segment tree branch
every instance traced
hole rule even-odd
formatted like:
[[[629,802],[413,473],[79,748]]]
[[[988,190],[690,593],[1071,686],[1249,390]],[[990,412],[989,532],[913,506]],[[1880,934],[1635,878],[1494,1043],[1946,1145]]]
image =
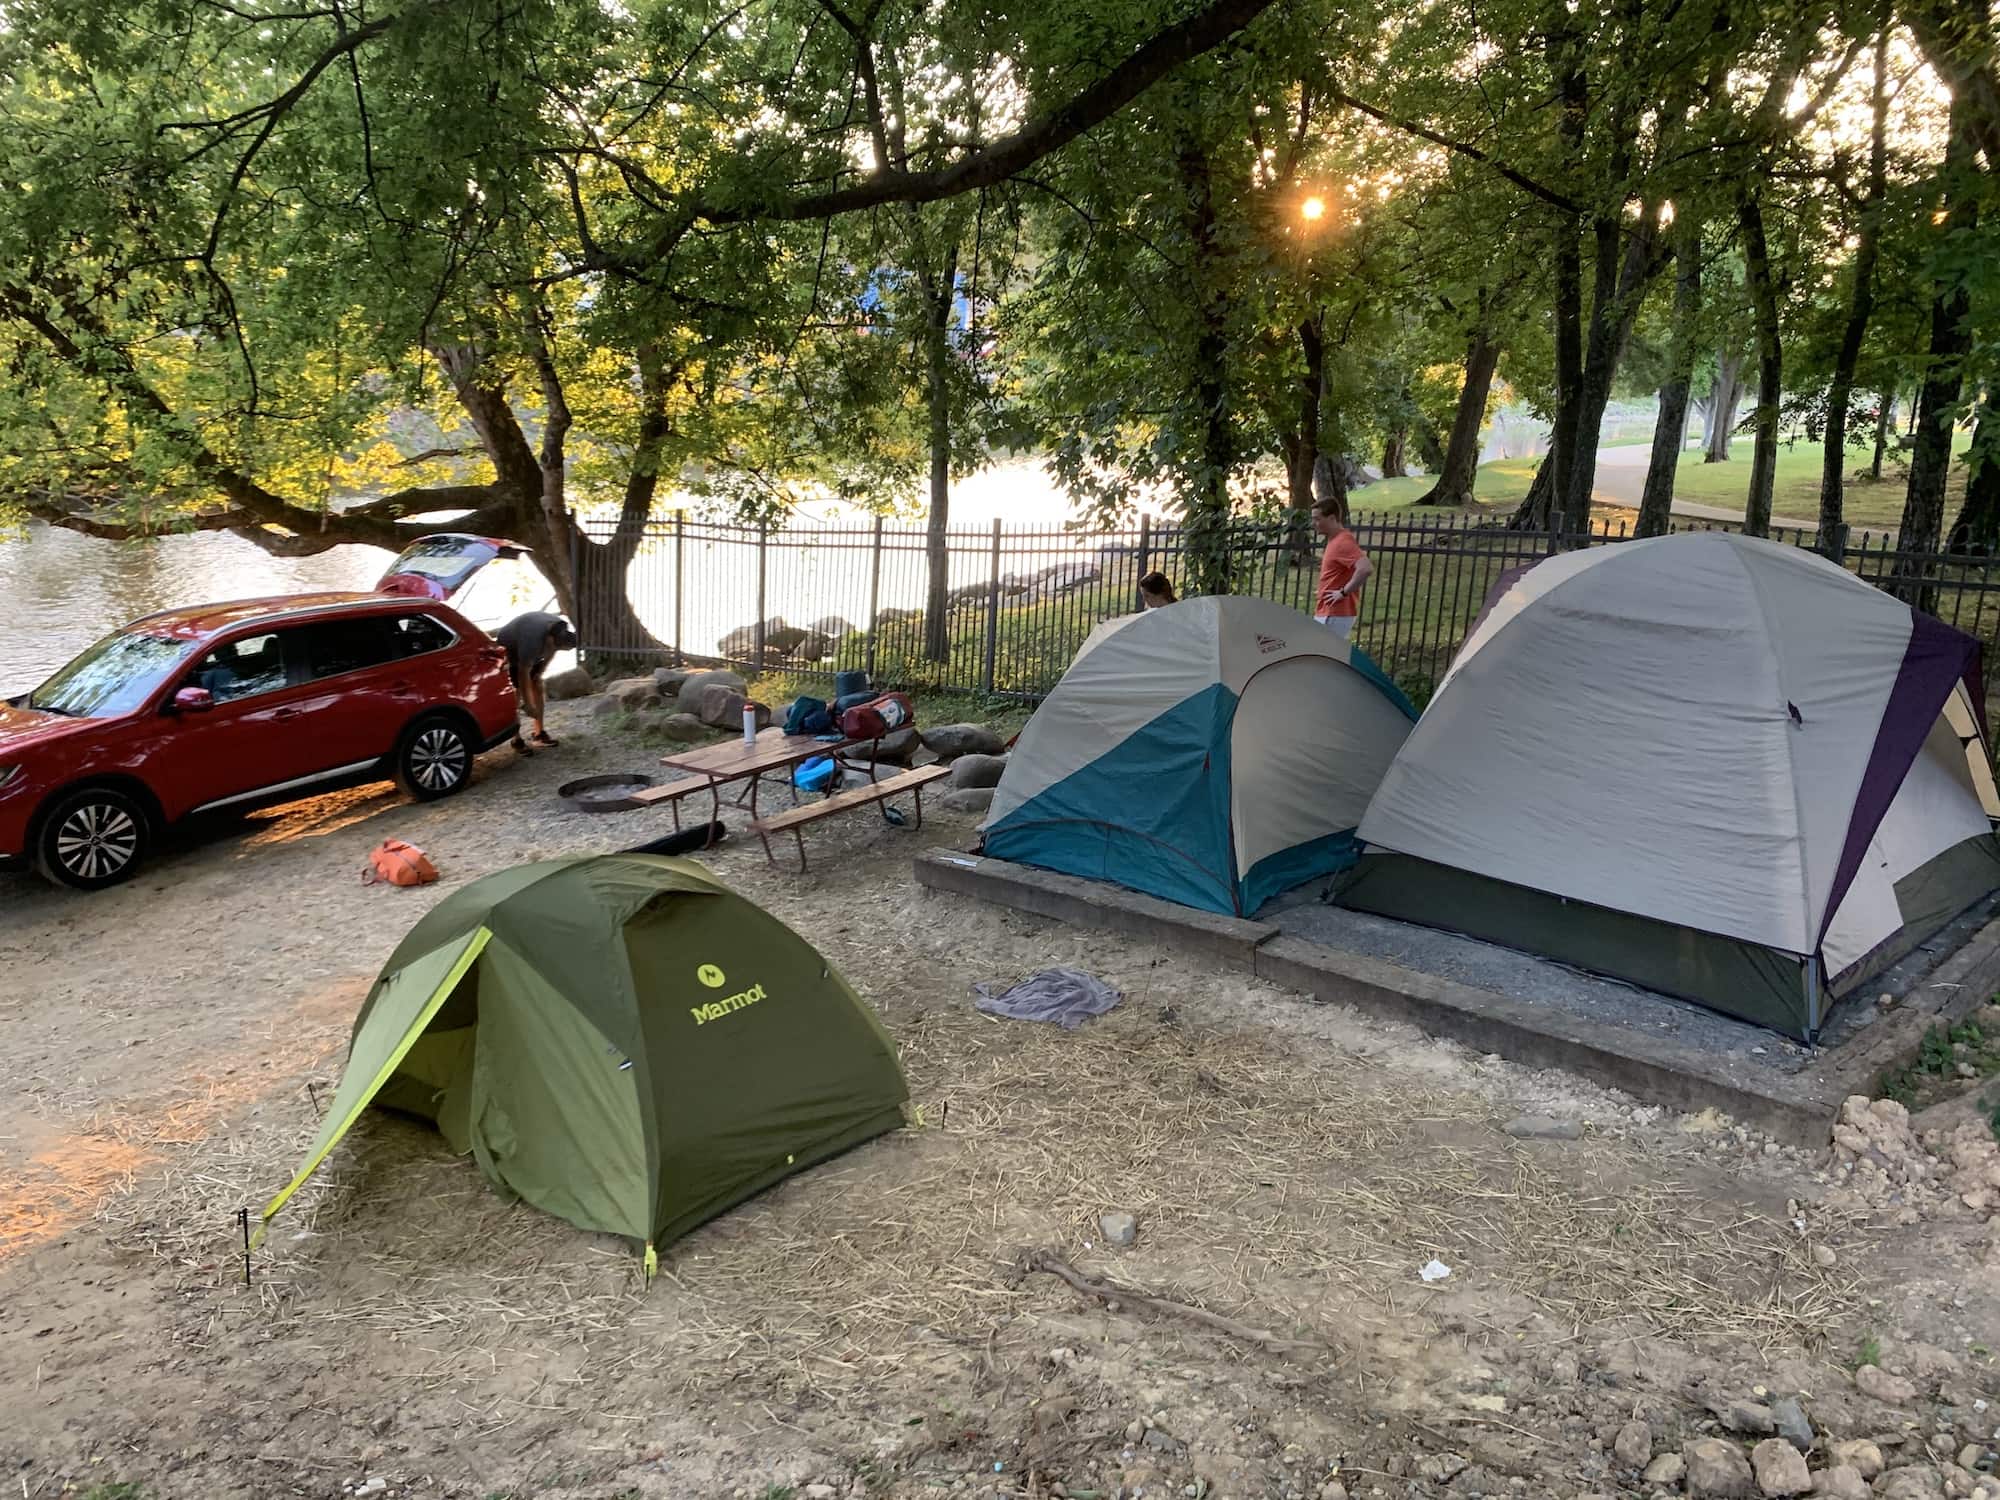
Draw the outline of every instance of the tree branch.
[[[1534,179],[1498,160],[1477,146],[1445,136],[1418,123],[1401,118],[1331,85],[1326,96],[1341,107],[1352,109],[1394,129],[1437,145],[1488,167],[1506,180],[1540,200],[1569,213],[1582,214],[1586,209],[1579,201]]]

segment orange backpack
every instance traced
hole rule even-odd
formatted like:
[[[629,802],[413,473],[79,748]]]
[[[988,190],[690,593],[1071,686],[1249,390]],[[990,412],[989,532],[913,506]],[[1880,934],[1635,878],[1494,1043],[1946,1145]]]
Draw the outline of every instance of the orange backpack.
[[[439,879],[439,872],[422,850],[406,842],[391,837],[370,852],[370,868],[362,873],[363,884],[384,883],[405,887],[430,883]]]

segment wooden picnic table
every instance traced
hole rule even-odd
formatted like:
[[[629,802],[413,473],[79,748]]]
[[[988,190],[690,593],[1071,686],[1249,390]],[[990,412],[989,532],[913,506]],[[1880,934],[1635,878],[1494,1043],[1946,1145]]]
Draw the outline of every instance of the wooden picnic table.
[[[809,736],[788,736],[773,726],[758,733],[754,741],[746,744],[741,738],[662,756],[661,765],[690,774],[693,782],[671,783],[636,794],[633,800],[642,803],[666,801],[674,806],[676,827],[679,823],[678,799],[706,787],[712,802],[711,826],[720,820],[722,788],[747,779],[749,811],[754,821],[758,816],[757,798],[763,776],[827,755],[845,764],[865,748],[869,751],[870,781],[876,780],[875,752],[879,747],[879,739],[824,740]]]

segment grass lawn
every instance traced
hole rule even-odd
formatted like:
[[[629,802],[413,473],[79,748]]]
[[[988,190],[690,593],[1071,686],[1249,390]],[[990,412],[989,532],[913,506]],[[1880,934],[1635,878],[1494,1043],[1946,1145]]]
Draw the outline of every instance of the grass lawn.
[[[1741,510],[1747,497],[1753,445],[1747,437],[1734,440],[1729,463],[1705,464],[1698,450],[1683,454],[1676,477],[1676,499]],[[1907,488],[1907,463],[1894,454],[1885,460],[1883,481],[1854,480],[1853,473],[1865,468],[1871,451],[1850,448],[1849,479],[1844,489],[1844,511],[1851,525],[1896,526],[1900,520]],[[1780,445],[1774,479],[1772,514],[1813,523],[1818,515],[1822,449],[1802,440]],[[1947,525],[1963,498],[1968,472],[1958,461],[1947,476]],[[1968,430],[1957,435],[1953,451],[1961,458],[1971,444]]]
[[[1526,458],[1497,460],[1480,466],[1475,477],[1475,497],[1482,507],[1515,506],[1525,496],[1540,459]],[[1411,505],[1429,491],[1436,481],[1433,476],[1379,480],[1351,493],[1351,507],[1357,513],[1396,509]]]

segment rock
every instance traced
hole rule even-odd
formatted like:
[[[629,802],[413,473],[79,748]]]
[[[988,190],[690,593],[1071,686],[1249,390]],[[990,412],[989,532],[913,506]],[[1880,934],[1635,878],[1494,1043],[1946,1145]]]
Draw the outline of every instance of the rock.
[[[1160,1427],[1155,1426],[1147,1428],[1142,1439],[1142,1445],[1153,1450],[1177,1456],[1185,1452],[1185,1446]]]
[[[833,654],[837,642],[835,638],[821,633],[807,631],[789,653],[794,660],[805,662],[818,662]]]
[[[1772,1437],[1759,1442],[1751,1452],[1751,1464],[1759,1489],[1763,1495],[1774,1497],[1805,1494],[1810,1490],[1812,1481],[1803,1454],[1785,1437]]]
[[[1969,1500],[1974,1488],[1974,1475],[1962,1466],[1955,1464],[1946,1464],[1943,1469],[1943,1482],[1946,1495],[1952,1500]]]
[[[1647,1421],[1634,1419],[1620,1426],[1612,1446],[1614,1455],[1620,1463],[1629,1468],[1644,1468],[1652,1458],[1652,1431]]]
[[[1098,1221],[1101,1234],[1105,1244],[1120,1247],[1129,1246],[1135,1242],[1137,1227],[1136,1218],[1130,1213],[1113,1211],[1101,1214]]]
[[[642,716],[637,722],[647,733],[669,740],[682,743],[694,742],[706,738],[707,728],[695,715],[681,712],[668,713],[649,713]]]
[[[1137,1445],[1143,1438],[1146,1431],[1146,1423],[1141,1419],[1135,1419],[1127,1425],[1125,1432],[1126,1441],[1130,1444]]]
[[[836,1500],[838,1492],[834,1486],[826,1483],[813,1483],[805,1486],[801,1493],[808,1500]]]
[[[1863,1364],[1854,1373],[1854,1384],[1863,1394],[1887,1404],[1898,1405],[1908,1404],[1915,1399],[1917,1393],[1915,1385],[1905,1378],[1891,1374],[1874,1364]]]
[[[596,690],[595,681],[586,670],[580,667],[573,667],[560,672],[546,675],[544,679],[545,695],[549,701],[570,701],[592,695]]]
[[[1664,1487],[1673,1487],[1680,1483],[1686,1471],[1685,1460],[1677,1453],[1668,1453],[1659,1456],[1646,1466],[1642,1477],[1646,1483]]]
[[[684,690],[678,701],[697,716],[703,723],[719,728],[740,730],[744,709],[751,705],[742,693],[718,684],[704,686],[697,695]],[[757,728],[762,729],[771,723],[771,713],[767,706],[755,703]]]
[[[1576,1140],[1582,1136],[1581,1125],[1576,1121],[1540,1115],[1521,1115],[1510,1120],[1500,1128],[1506,1135],[1519,1139]]]
[[[711,685],[720,685],[740,694],[747,695],[748,685],[744,677],[733,671],[717,669],[687,673],[681,680],[677,692],[683,707],[692,711],[703,690]]]
[[[610,696],[601,696],[594,703],[591,710],[593,717],[606,718],[623,714],[627,711],[625,705]]]
[[[1912,1465],[1886,1471],[1875,1484],[1873,1493],[1882,1500],[1943,1500],[1943,1490],[1937,1475],[1925,1465]]]
[[[1319,1500],[1349,1500],[1348,1492],[1344,1484],[1337,1480],[1332,1480],[1323,1485],[1319,1493]]]
[[[1717,1438],[1700,1438],[1684,1444],[1681,1455],[1684,1461],[1687,1492],[1700,1500],[1749,1500],[1757,1493],[1751,1467],[1741,1450],[1731,1443]]]
[[[1810,1452],[1816,1442],[1816,1435],[1798,1400],[1792,1397],[1786,1397],[1771,1403],[1777,1432],[1802,1453]]]
[[[1867,1482],[1856,1468],[1842,1464],[1814,1475],[1813,1495],[1827,1497],[1831,1500],[1870,1500],[1870,1490]]]
[[[1960,1467],[1969,1471],[1979,1471],[1985,1451],[1979,1443],[1967,1443],[1959,1450],[1956,1461]]]
[[[1724,1425],[1730,1430],[1751,1436],[1768,1436],[1777,1430],[1775,1416],[1770,1407],[1757,1402],[1738,1400],[1729,1403],[1719,1414]]]
[[[752,656],[756,649],[758,630],[756,624],[747,624],[727,632],[718,641],[718,654],[726,658],[747,658]],[[772,616],[763,622],[766,650],[773,649],[776,637],[790,629],[782,616]]]
[[[682,667],[659,667],[654,670],[654,678],[664,695],[671,696],[678,695],[686,681],[697,673],[697,669]]]
[[[1006,757],[974,753],[956,757],[951,766],[950,785],[954,788],[992,788],[997,786],[1006,766]]]
[[[1832,1248],[1822,1244],[1813,1246],[1811,1253],[1815,1265],[1822,1269],[1833,1269],[1838,1263],[1838,1256]]]
[[[1447,1483],[1468,1468],[1468,1460],[1457,1454],[1446,1453],[1427,1456],[1416,1465],[1418,1476],[1435,1484]]]
[[[964,814],[983,815],[989,811],[994,795],[994,788],[963,788],[945,792],[940,799],[941,805],[947,810]]]
[[[810,623],[807,629],[814,634],[827,636],[837,640],[856,632],[859,628],[843,617],[836,614],[822,617]]]
[[[1882,1473],[1884,1466],[1883,1454],[1874,1442],[1864,1439],[1832,1442],[1828,1448],[1828,1455],[1836,1466],[1847,1466],[1856,1470],[1864,1481],[1871,1481]]]
[[[877,742],[874,748],[875,758],[882,763],[906,766],[921,744],[917,730],[912,726],[905,726],[892,731]]]
[[[986,726],[972,723],[960,723],[919,731],[922,744],[944,761],[968,754],[1000,755],[1006,747],[1000,736]]]
[[[627,709],[636,709],[658,703],[662,695],[657,683],[651,676],[621,679],[608,683],[604,690],[605,696]]]

